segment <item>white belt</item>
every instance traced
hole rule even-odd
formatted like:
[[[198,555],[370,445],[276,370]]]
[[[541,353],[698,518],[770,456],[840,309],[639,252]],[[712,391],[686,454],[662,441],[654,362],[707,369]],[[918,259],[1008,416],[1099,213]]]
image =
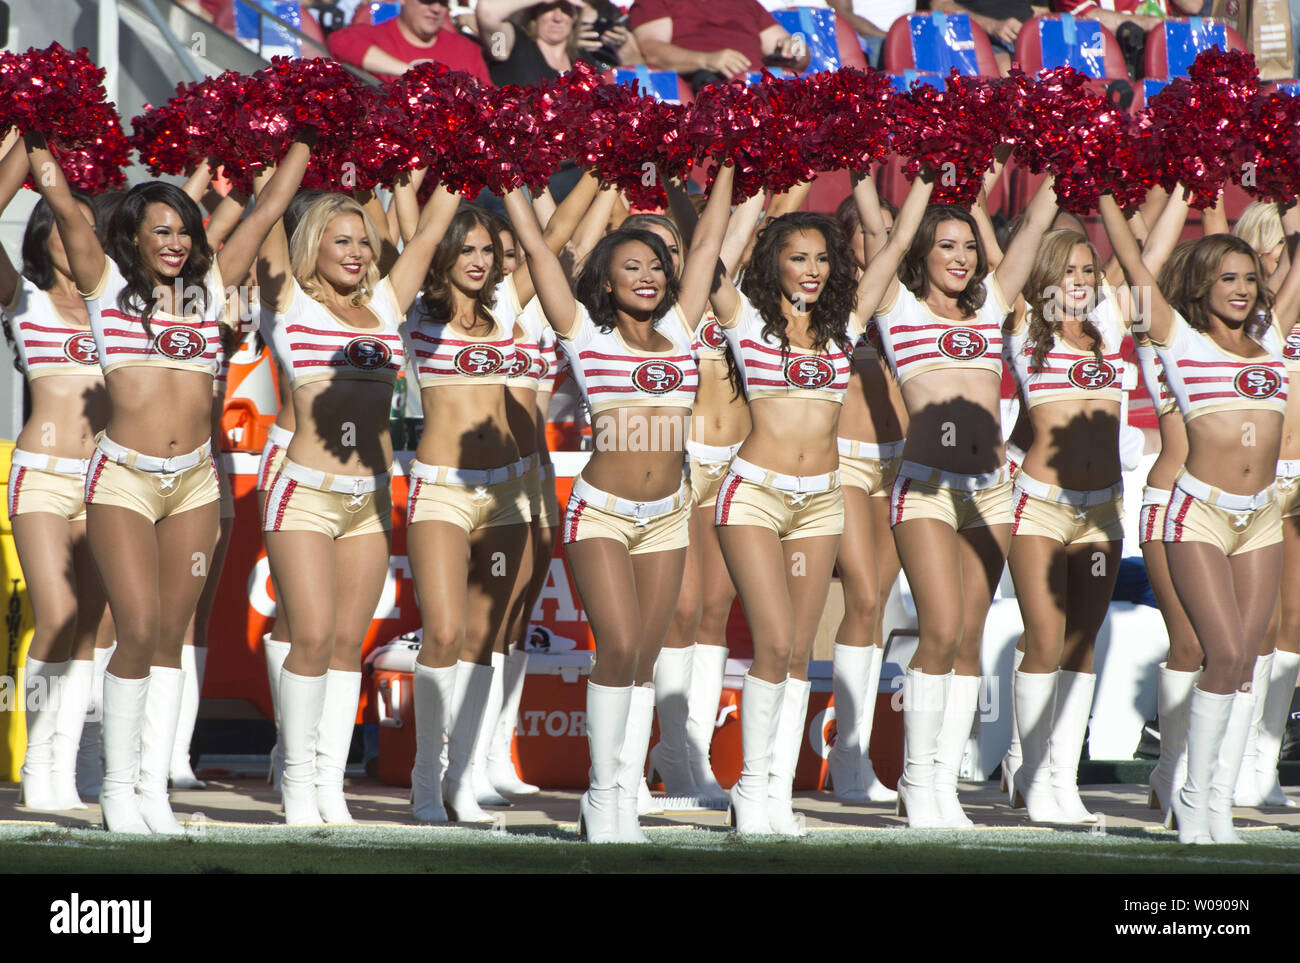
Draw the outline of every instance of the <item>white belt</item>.
[[[1026,452],[1019,447],[1008,442],[1005,445],[1006,458],[1008,462],[1012,462],[1018,466],[1024,463],[1026,456]]]
[[[489,470],[470,470],[444,466],[433,466],[416,461],[412,461],[408,474],[413,477],[439,484],[456,485],[467,487],[481,488],[522,477],[527,473],[527,459],[522,459],[509,465]]]
[[[68,475],[79,475],[83,476],[88,472],[89,459],[62,458],[37,453],[15,448],[11,453],[10,461],[12,465]]]
[[[1245,495],[1223,492],[1195,478],[1184,470],[1176,479],[1175,486],[1193,497],[1226,510],[1236,512],[1254,511],[1266,506],[1274,501],[1275,493],[1273,484],[1253,495]]]
[[[1300,459],[1293,459],[1289,460],[1278,460],[1276,467],[1276,476],[1282,478],[1293,478],[1300,477]]]
[[[833,490],[839,486],[839,470],[818,475],[806,476],[785,475],[773,472],[736,457],[732,462],[730,470],[734,474],[743,479],[785,492],[800,494],[816,494]]]
[[[1089,507],[1112,502],[1122,495],[1122,481],[1104,489],[1086,491],[1066,489],[1046,484],[1030,477],[1023,470],[1018,472],[1014,483],[1015,488],[1035,498],[1078,507]]]
[[[287,459],[281,471],[286,477],[316,489],[357,496],[368,494],[389,486],[390,476],[388,472],[378,475],[336,475],[307,468]]]
[[[719,446],[707,445],[689,440],[685,443],[688,456],[702,463],[726,463],[731,461],[741,446],[742,442],[727,446]]]
[[[681,509],[685,503],[687,490],[684,485],[675,494],[658,500],[641,502],[624,499],[605,492],[592,486],[580,476],[573,481],[572,494],[579,499],[606,511],[625,516],[636,520],[638,524],[643,524],[652,518]]]
[[[943,471],[905,460],[898,471],[901,476],[928,483],[943,488],[967,491],[976,491],[996,487],[1007,480],[1009,472],[1006,466],[987,473],[970,475]]]
[[[160,474],[176,474],[194,467],[210,457],[211,441],[207,441],[197,449],[187,454],[162,458],[144,455],[115,443],[105,434],[101,434],[97,442],[98,449],[111,461],[146,472]]]
[[[1159,489],[1148,486],[1143,488],[1142,499],[1142,507],[1154,506],[1163,507],[1167,507],[1172,497],[1172,491],[1168,490]]]
[[[905,445],[905,439],[889,443],[875,444],[839,437],[837,443],[839,454],[844,457],[882,460],[891,460],[901,455]]]
[[[517,463],[520,476],[526,475],[540,466],[540,452],[535,452],[527,456],[521,457]]]
[[[268,443],[283,448],[287,448],[291,441],[294,435],[293,431],[283,428],[273,423],[270,427],[268,433]]]

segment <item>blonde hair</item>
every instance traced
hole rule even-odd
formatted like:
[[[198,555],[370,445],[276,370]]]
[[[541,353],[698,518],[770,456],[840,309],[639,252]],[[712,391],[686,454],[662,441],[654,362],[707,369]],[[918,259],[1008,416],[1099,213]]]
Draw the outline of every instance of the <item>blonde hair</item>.
[[[1046,356],[1060,335],[1063,322],[1062,311],[1052,293],[1059,290],[1074,249],[1084,245],[1089,251],[1094,271],[1091,308],[1100,302],[1099,289],[1102,273],[1098,252],[1085,236],[1073,230],[1053,230],[1044,236],[1025,287],[1028,324],[1027,340],[1034,348],[1030,369],[1037,371],[1042,369]],[[1094,341],[1093,351],[1098,360],[1102,359],[1102,336],[1089,316],[1083,316],[1081,330]]]
[[[367,304],[380,280],[378,264],[381,248],[381,242],[377,229],[361,205],[354,199],[341,194],[329,193],[316,198],[303,213],[290,242],[290,260],[293,273],[305,293],[315,300],[321,301],[325,286],[317,274],[318,252],[329,223],[336,217],[354,215],[360,218],[373,253],[372,261],[360,279],[349,301],[352,306],[359,307]]]
[[[1276,204],[1269,202],[1254,201],[1245,209],[1233,228],[1232,234],[1246,241],[1260,255],[1266,254],[1285,241],[1285,233]]]

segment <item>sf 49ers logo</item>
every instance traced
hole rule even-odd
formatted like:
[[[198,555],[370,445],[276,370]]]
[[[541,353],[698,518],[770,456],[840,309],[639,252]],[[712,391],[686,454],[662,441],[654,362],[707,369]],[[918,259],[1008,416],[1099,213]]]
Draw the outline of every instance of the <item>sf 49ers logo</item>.
[[[539,353],[536,357],[537,372],[536,377],[539,380],[545,380],[548,376],[550,372],[550,363],[544,355]]]
[[[384,341],[369,337],[358,337],[349,341],[344,350],[345,356],[349,364],[354,367],[365,370],[373,370],[381,368],[387,365],[391,359],[392,355],[391,349]]]
[[[878,323],[873,318],[867,324],[862,337],[863,341],[870,346],[878,350],[882,347],[882,342]]]
[[[204,353],[208,343],[204,335],[195,329],[183,326],[174,326],[165,329],[155,337],[155,350],[173,360],[190,360]]]
[[[1092,359],[1083,359],[1074,363],[1069,370],[1068,377],[1070,383],[1080,388],[1088,390],[1095,390],[1107,387],[1114,382],[1117,374],[1116,368],[1109,361]]]
[[[705,346],[714,350],[721,350],[725,344],[725,337],[719,323],[715,320],[709,320],[702,328],[700,334],[701,341]]]
[[[647,361],[638,366],[632,373],[632,380],[638,389],[653,394],[662,394],[672,391],[681,385],[684,379],[683,372],[674,364],[658,361]]]
[[[1300,360],[1300,329],[1294,328],[1287,335],[1283,348],[1282,355],[1288,360]]]
[[[831,383],[835,376],[835,368],[829,360],[819,357],[803,357],[791,360],[785,367],[785,379],[788,384],[803,389],[819,389]]]
[[[520,349],[516,348],[513,353],[510,360],[503,370],[506,375],[512,378],[520,376],[526,373],[532,365],[528,355]]]
[[[1269,367],[1255,365],[1242,369],[1234,379],[1234,387],[1238,394],[1253,399],[1265,399],[1273,397],[1281,390],[1282,383],[1280,375]]]
[[[504,354],[494,346],[484,344],[464,348],[456,353],[453,364],[455,368],[462,373],[471,376],[483,376],[493,374],[502,368],[506,360]]]
[[[79,364],[88,365],[97,365],[99,360],[97,346],[92,334],[86,333],[81,333],[68,338],[63,345],[63,351],[66,357]]]
[[[968,360],[982,356],[988,348],[988,341],[980,332],[968,328],[956,328],[945,331],[937,341],[939,350],[945,355],[956,360]]]

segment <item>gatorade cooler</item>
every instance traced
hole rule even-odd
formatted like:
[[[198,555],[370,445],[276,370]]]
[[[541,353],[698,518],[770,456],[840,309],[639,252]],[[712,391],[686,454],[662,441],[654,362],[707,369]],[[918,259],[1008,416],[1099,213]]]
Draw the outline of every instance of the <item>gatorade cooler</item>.
[[[19,781],[26,740],[24,686],[21,669],[34,632],[34,617],[16,550],[7,509],[0,521],[0,599],[5,615],[5,643],[0,656],[0,780],[14,782]],[[0,482],[8,506],[8,482],[13,441],[0,440]]]

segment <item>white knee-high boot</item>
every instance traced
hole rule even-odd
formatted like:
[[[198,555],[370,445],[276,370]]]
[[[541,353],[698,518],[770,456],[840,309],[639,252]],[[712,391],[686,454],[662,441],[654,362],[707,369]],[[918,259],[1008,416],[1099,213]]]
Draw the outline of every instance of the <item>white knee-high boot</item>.
[[[105,829],[111,832],[141,834],[148,834],[152,831],[141,815],[136,789],[140,768],[141,734],[144,723],[145,708],[151,681],[149,676],[138,679],[122,679],[106,672],[104,682],[102,734],[105,766],[100,799]]]
[[[867,802],[868,798],[864,784],[862,760],[867,754],[867,746],[863,744],[862,721],[867,701],[872,695],[868,690],[874,646],[853,646],[836,643],[833,650],[832,681],[836,729],[835,741],[827,757],[829,780],[836,799],[848,802]]]
[[[1017,809],[1014,781],[1015,773],[1022,763],[1023,754],[1019,722],[1016,713],[1016,677],[1025,656],[1024,652],[1013,648],[1013,669],[1010,680],[1011,722],[1011,741],[1009,747],[1002,760],[1001,769],[1001,790],[1007,793],[1009,803]]]
[[[1265,701],[1262,715],[1255,759],[1256,777],[1263,805],[1289,807],[1296,806],[1282,790],[1278,776],[1278,762],[1297,679],[1300,674],[1300,654],[1278,649],[1274,652],[1272,671],[1266,690],[1256,690],[1256,698]]]
[[[809,682],[789,677],[786,681],[771,760],[768,785],[768,818],[773,832],[781,835],[802,836],[805,832],[792,810],[792,794],[799,753],[804,741],[805,723],[811,687]]]
[[[491,747],[505,701],[504,686],[505,654],[494,650],[490,656],[493,673],[487,701],[480,724],[471,765],[471,779],[479,806],[509,808],[512,804],[492,785],[488,760]]]
[[[946,702],[943,723],[938,739],[934,770],[934,787],[935,799],[945,824],[949,828],[971,828],[974,824],[963,811],[957,794],[957,778],[965,748],[970,736],[977,707],[980,684],[980,676],[954,675]]]
[[[92,660],[70,660],[64,672],[57,702],[53,708],[55,715],[55,731],[53,745],[52,789],[56,808],[67,810],[79,810],[87,808],[77,792],[76,766],[82,732],[91,698],[94,680],[94,664]]]
[[[1215,844],[1238,844],[1242,842],[1233,828],[1232,819],[1233,798],[1249,732],[1256,718],[1254,693],[1237,691],[1234,696],[1225,733],[1217,757],[1208,801],[1210,837]]]
[[[904,678],[904,766],[898,785],[897,814],[906,817],[911,828],[942,828],[947,826],[935,796],[936,756],[953,674],[930,675],[909,667]]]
[[[618,842],[647,843],[647,838],[640,828],[638,818],[641,788],[644,784],[645,766],[655,707],[655,689],[651,686],[635,686],[632,691],[622,744],[619,755],[618,798]]]
[[[761,680],[747,673],[743,680],[741,711],[743,768],[740,778],[731,791],[730,824],[742,835],[773,833],[769,817],[768,800],[771,766],[787,680],[775,684]]]
[[[28,656],[25,663],[23,692],[26,717],[27,741],[21,775],[23,804],[28,808],[40,810],[58,810],[53,782],[54,742],[57,722],[56,709],[57,694],[62,685],[62,676],[67,667],[67,662],[49,663]]]
[[[506,795],[527,795],[539,792],[539,788],[523,781],[517,770],[513,759],[512,746],[526,675],[529,656],[527,652],[519,649],[517,643],[512,643],[505,657],[503,683],[503,704],[494,731],[488,758],[488,773],[490,782],[499,793]]]
[[[280,673],[281,740],[284,753],[284,766],[281,787],[286,823],[290,825],[321,825],[323,821],[318,805],[316,789],[317,735],[325,705],[327,674],[314,677],[300,676],[282,667]]]
[[[182,648],[181,667],[185,674],[175,743],[170,764],[170,780],[174,789],[202,789],[206,786],[193,772],[190,759],[191,744],[196,723],[207,659],[207,648],[187,645]]]
[[[692,655],[691,680],[686,731],[688,759],[697,794],[703,799],[722,800],[727,799],[727,793],[716,780],[710,764],[711,744],[715,730],[728,653],[726,646],[705,645],[697,642]]]
[[[350,824],[354,822],[347,807],[344,789],[345,772],[355,726],[361,683],[361,673],[329,669],[326,676],[325,699],[317,732],[315,784],[318,810],[323,820],[328,823]]]
[[[442,789],[443,769],[442,757],[455,687],[458,666],[430,667],[416,661],[414,671],[413,692],[417,747],[411,775],[413,817],[420,822],[443,823],[448,819],[444,805]]]
[[[621,767],[621,755],[633,694],[633,686],[617,687],[602,686],[589,681],[587,687],[587,728],[590,758],[589,788],[580,799],[578,833],[590,843],[620,842],[619,778]]]
[[[493,817],[480,808],[473,783],[471,770],[475,747],[490,694],[494,672],[493,666],[462,661],[458,663],[452,715],[448,730],[448,763],[443,782],[444,802],[450,818],[458,822],[492,823]]]
[[[681,648],[662,648],[654,666],[654,689],[659,725],[659,740],[649,753],[651,782],[656,782],[656,774],[663,781],[666,793],[671,796],[694,796],[698,792],[691,769],[687,732],[689,720],[694,654],[700,646],[694,644]]]
[[[141,737],[139,778],[137,785],[140,813],[154,834],[176,835],[184,833],[171,810],[167,789],[168,771],[175,739],[185,673],[179,668],[153,666],[150,671],[150,680]]]
[[[1275,653],[1257,656],[1254,664],[1252,678],[1252,692],[1259,697],[1253,699],[1253,715],[1249,723],[1233,799],[1235,805],[1254,808],[1263,805],[1264,798],[1258,785],[1256,759],[1263,712],[1266,706],[1266,695]]]
[[[874,717],[878,704],[879,685],[884,659],[884,649],[874,645],[870,647],[871,665],[862,713],[859,723],[861,754],[862,780],[868,801],[879,803],[896,802],[897,793],[882,782],[874,771],[870,755],[870,743],[874,725]]]
[[[1167,825],[1178,830],[1180,843],[1211,843],[1209,802],[1211,786],[1236,693],[1219,694],[1206,692],[1198,686],[1192,692],[1187,741],[1188,768],[1186,781],[1172,799]]]
[[[276,742],[271,750],[268,781],[276,792],[280,791],[285,764],[281,719],[280,692],[280,674],[291,647],[289,642],[274,640],[269,633],[263,635],[264,651],[269,685],[272,698],[274,721],[276,729]]]
[[[1165,662],[1158,666],[1158,710],[1160,734],[1160,755],[1149,779],[1148,808],[1161,810],[1162,814],[1167,814],[1173,793],[1182,785],[1186,777],[1186,741],[1192,691],[1200,674],[1200,669],[1190,672],[1170,670]]]
[[[1094,823],[1099,818],[1084,806],[1078,791],[1078,767],[1090,716],[1097,675],[1061,670],[1059,676],[1050,747],[1053,792],[1062,821],[1076,823]]]
[[[76,780],[78,793],[84,799],[97,798],[102,788],[104,769],[102,738],[103,696],[104,673],[117,643],[107,648],[95,650],[93,662],[93,677],[91,694],[79,744],[76,765]]]
[[[1015,705],[1014,713],[1020,736],[1021,759],[1013,777],[1013,805],[1024,805],[1032,822],[1061,822],[1062,818],[1052,787],[1050,751],[1059,672],[1041,673],[1025,673],[1017,670],[1012,686]]]

